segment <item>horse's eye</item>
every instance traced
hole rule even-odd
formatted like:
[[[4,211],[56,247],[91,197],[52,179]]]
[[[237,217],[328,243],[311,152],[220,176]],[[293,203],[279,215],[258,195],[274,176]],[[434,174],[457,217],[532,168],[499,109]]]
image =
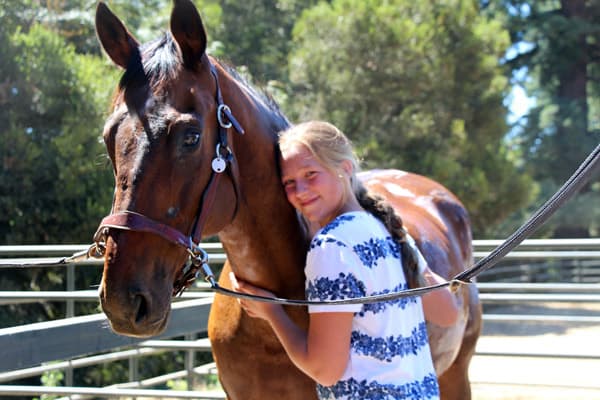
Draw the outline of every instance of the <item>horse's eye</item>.
[[[196,146],[200,142],[201,134],[197,131],[193,130],[185,131],[185,135],[183,141],[184,146],[189,147]]]

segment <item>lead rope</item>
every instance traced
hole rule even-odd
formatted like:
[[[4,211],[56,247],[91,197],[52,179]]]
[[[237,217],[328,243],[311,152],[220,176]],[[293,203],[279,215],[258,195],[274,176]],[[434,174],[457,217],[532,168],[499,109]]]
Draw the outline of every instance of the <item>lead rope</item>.
[[[600,143],[590,154],[573,174],[553,196],[545,203],[519,228],[508,238],[483,259],[482,259],[469,269],[467,269],[453,278],[461,281],[468,281],[482,272],[492,267],[515,247],[532,234],[552,215],[582,187],[587,183],[600,164],[598,157],[600,150]]]

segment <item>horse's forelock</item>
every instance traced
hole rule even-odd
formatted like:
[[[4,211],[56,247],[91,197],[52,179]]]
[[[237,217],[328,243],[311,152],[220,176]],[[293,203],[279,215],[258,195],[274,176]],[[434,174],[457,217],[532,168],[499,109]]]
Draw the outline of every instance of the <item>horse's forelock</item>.
[[[160,38],[144,45],[141,50],[142,52],[143,68],[153,92],[159,90],[168,82],[174,79],[182,63],[181,56],[177,50],[177,46],[172,36],[169,32],[165,32]]]
[[[119,82],[119,91],[122,95],[129,109],[139,115],[143,114],[149,98],[163,91],[169,81],[175,79],[181,60],[175,43],[170,33],[166,32],[159,38],[143,45],[133,54]],[[113,108],[119,96],[118,93],[113,102]]]

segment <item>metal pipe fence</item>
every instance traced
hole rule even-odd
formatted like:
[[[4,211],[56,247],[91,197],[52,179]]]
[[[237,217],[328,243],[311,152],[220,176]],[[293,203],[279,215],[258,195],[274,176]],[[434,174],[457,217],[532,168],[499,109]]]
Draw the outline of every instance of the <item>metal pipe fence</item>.
[[[0,329],[0,348],[14,350],[0,359],[0,397],[53,395],[71,398],[111,398],[128,397],[169,398],[224,399],[224,394],[218,390],[192,390],[196,377],[216,375],[215,363],[196,365],[195,354],[210,352],[210,344],[205,337],[207,316],[213,295],[203,283],[197,284],[174,303],[172,320],[163,337],[151,340],[141,340],[119,337],[108,330],[105,317],[100,315],[74,317],[74,303],[98,301],[96,290],[76,290],[76,268],[72,265],[73,269],[65,268],[65,290],[51,291],[0,291],[0,307],[42,302],[62,302],[66,304],[65,319]],[[509,324],[540,323],[579,324],[600,324],[600,315],[593,313],[578,315],[549,314],[541,315],[517,311],[506,312],[498,309],[510,304],[524,306],[536,304],[555,303],[578,305],[600,304],[600,239],[526,240],[499,265],[481,275],[478,285],[484,309],[484,321]],[[68,256],[88,247],[84,245],[63,245],[59,246],[0,246],[0,275],[16,267],[8,265],[13,261],[18,263],[42,261],[47,262],[56,257]],[[101,388],[77,387],[73,385],[72,370],[124,360],[128,360],[130,381]],[[171,351],[185,352],[184,369],[140,380],[136,372],[139,361],[143,358]],[[584,354],[549,349],[543,352],[478,349],[477,354],[491,356],[586,359],[600,360],[600,353],[592,351]],[[18,380],[47,374],[53,371],[68,371],[65,386],[55,387],[18,385],[10,384]],[[217,268],[226,260],[220,243],[207,243],[205,247],[210,256],[210,263]],[[483,257],[502,241],[474,240],[475,258]],[[149,389],[173,380],[187,381],[189,391]],[[27,364],[11,357],[23,357],[29,344],[34,348],[28,352],[37,354]],[[82,268],[98,268],[100,263],[95,260],[76,265]],[[43,343],[35,342],[41,337],[50,338]],[[559,280],[566,276],[570,279],[564,282]],[[73,349],[74,341],[80,346]]]

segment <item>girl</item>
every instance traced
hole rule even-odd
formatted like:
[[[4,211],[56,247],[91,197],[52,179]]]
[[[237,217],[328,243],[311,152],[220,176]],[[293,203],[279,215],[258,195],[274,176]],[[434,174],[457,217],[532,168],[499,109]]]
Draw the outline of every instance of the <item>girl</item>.
[[[401,219],[380,199],[369,194],[356,177],[358,163],[350,142],[344,134],[331,124],[324,122],[309,122],[294,126],[280,135],[282,180],[288,200],[301,213],[313,235],[306,261],[306,296],[308,300],[328,300],[386,293],[408,288],[406,275],[418,277],[421,285],[440,283],[443,279],[431,271],[403,228]],[[292,322],[281,306],[240,299],[240,304],[250,316],[264,319],[269,322],[292,361],[316,381],[319,399],[439,399],[439,388],[430,353],[425,319],[442,326],[452,325],[458,317],[458,308],[455,298],[447,288],[422,296],[364,305],[309,306],[309,326],[306,332]],[[230,277],[235,290],[263,296],[274,296],[270,292],[238,280],[232,273]]]

